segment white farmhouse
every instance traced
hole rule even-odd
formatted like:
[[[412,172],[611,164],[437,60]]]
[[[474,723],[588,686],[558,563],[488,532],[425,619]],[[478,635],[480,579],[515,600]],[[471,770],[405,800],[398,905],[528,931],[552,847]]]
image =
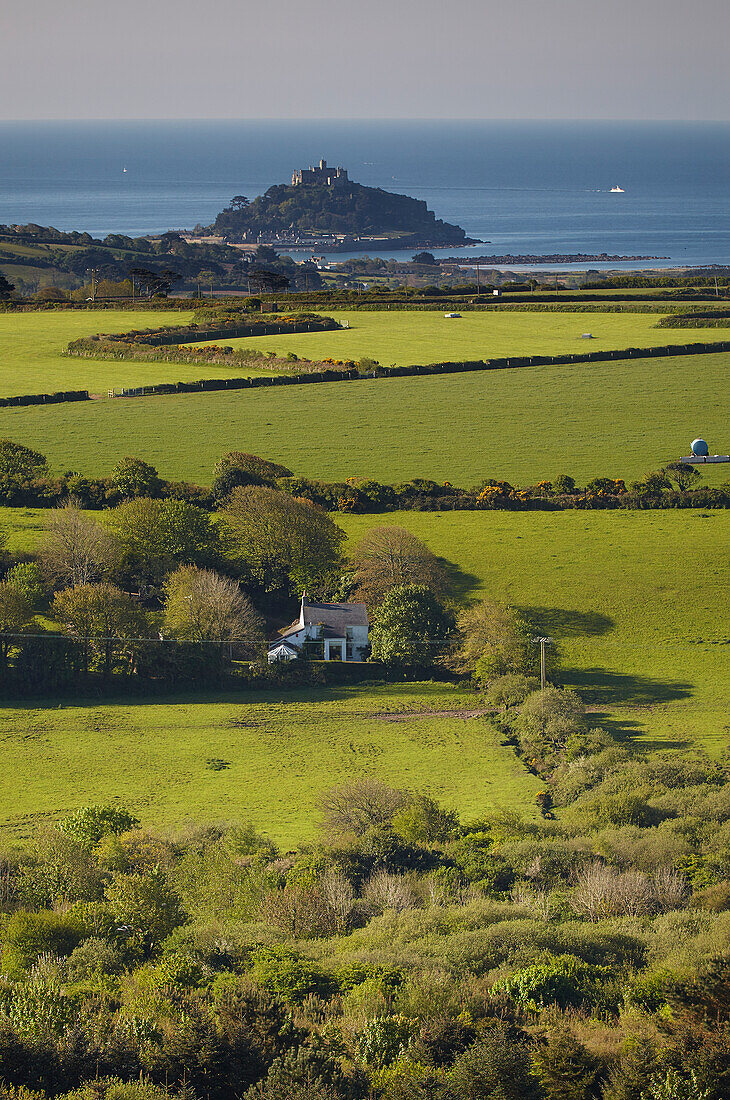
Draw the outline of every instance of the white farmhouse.
[[[368,644],[368,621],[366,605],[359,603],[338,603],[330,604],[310,602],[304,594],[302,598],[299,619],[281,632],[268,645],[268,662],[296,659],[304,650],[313,658],[328,661],[362,661]]]

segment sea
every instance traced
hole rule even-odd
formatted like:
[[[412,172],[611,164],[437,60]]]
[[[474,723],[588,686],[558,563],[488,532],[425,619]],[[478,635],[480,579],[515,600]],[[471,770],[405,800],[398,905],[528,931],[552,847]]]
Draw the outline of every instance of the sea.
[[[0,122],[0,224],[36,223],[103,237],[112,233],[137,235],[209,224],[235,194],[253,198],[274,184],[289,181],[293,170],[326,159],[330,165],[343,165],[355,181],[424,199],[439,218],[462,225],[468,235],[486,243],[469,248],[433,250],[439,256],[585,254],[651,255],[658,260],[547,266],[556,268],[628,268],[730,265],[730,123],[706,122],[349,121],[228,121]],[[387,250],[370,254],[406,259],[413,253]],[[508,264],[515,271],[535,266]]]

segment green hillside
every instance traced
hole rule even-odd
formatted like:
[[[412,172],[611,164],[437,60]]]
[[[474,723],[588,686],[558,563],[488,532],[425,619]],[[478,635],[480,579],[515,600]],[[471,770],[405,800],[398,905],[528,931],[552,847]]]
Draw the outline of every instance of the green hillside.
[[[542,784],[528,774],[486,719],[466,716],[476,707],[474,697],[449,685],[414,684],[211,698],[102,705],[2,707],[4,735],[0,743],[0,769],[24,775],[24,782],[4,790],[0,826],[22,834],[31,821],[68,812],[85,804],[120,800],[151,824],[183,825],[187,822],[249,820],[284,845],[300,842],[316,832],[318,794],[344,778],[367,775],[429,792],[470,818],[500,808],[516,809],[530,816],[535,813],[534,797]],[[221,770],[211,769],[209,760],[224,761]]]
[[[555,638],[562,653],[566,684],[577,687],[587,702],[636,736],[655,746],[700,743],[717,753],[728,747],[727,700],[730,689],[730,605],[726,596],[730,588],[730,517],[727,512],[639,512],[475,513],[399,513],[397,517],[341,516],[337,520],[354,540],[372,524],[398,522],[427,543],[431,550],[459,567],[469,597],[486,594],[523,609],[536,626]]]
[[[725,392],[730,352],[716,355],[525,368],[480,373],[282,387],[241,392],[185,395],[0,410],[0,433],[45,452],[56,469],[75,469],[88,474],[107,474],[120,457],[133,453],[155,464],[163,476],[209,483],[213,466],[221,454],[236,448],[281,462],[303,476],[338,480],[357,474],[395,483],[418,475],[469,487],[486,477],[506,478],[514,484],[531,484],[564,471],[582,482],[596,475],[636,478],[686,453],[690,439],[701,433],[717,451],[728,446]],[[720,484],[727,479],[727,467],[719,466],[702,471],[707,484]]]
[[[291,352],[314,359],[329,357],[358,360],[366,356],[375,359],[385,366],[444,361],[488,359],[514,355],[555,355],[707,341],[712,342],[730,339],[730,327],[686,330],[656,328],[660,315],[652,313],[595,312],[526,312],[494,311],[465,313],[459,318],[446,318],[441,311],[327,311],[328,314],[349,327],[329,332],[267,337],[230,341],[233,345],[258,347],[265,351]],[[582,333],[591,333],[592,339],[584,339]]]

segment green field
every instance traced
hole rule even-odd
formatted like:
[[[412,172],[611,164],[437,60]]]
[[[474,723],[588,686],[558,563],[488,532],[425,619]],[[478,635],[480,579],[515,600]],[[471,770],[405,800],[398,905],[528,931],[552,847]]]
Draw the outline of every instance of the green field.
[[[291,352],[314,359],[331,358],[357,360],[368,356],[387,366],[532,355],[557,355],[638,347],[730,339],[730,329],[675,330],[655,328],[661,314],[593,312],[589,313],[505,312],[466,313],[459,319],[446,319],[443,312],[386,311],[324,311],[339,321],[348,323],[350,328],[334,331],[230,340],[231,345],[254,347],[283,354]],[[595,337],[590,340],[581,338],[586,331]]]
[[[191,320],[192,313],[149,311],[68,311],[31,313],[0,313],[0,396],[79,389],[106,394],[108,389],[171,381],[200,378],[200,365],[98,361],[62,356],[63,352],[69,342],[79,337],[104,332],[108,333],[181,324]]]
[[[528,808],[535,784],[496,741],[486,720],[440,717],[392,723],[371,717],[385,710],[451,709],[476,706],[474,698],[446,685],[349,688],[210,701],[4,708],[0,760],[5,776],[22,775],[23,783],[5,783],[2,819],[18,826],[31,812],[57,813],[88,801],[117,797],[139,809],[146,820],[170,822],[195,817],[248,817],[286,842],[313,829],[312,800],[318,790],[356,771],[427,790],[469,815],[496,804]],[[461,593],[466,599],[488,594],[518,607],[559,643],[566,685],[578,687],[598,722],[629,733],[652,749],[698,744],[717,754],[728,747],[730,608],[728,603],[730,518],[726,512],[676,512],[420,513],[337,517],[352,539],[381,522],[404,524],[456,568]],[[14,549],[33,550],[48,513],[4,509],[0,522],[14,529]],[[205,768],[207,758],[228,760],[231,766],[218,773]]]
[[[523,609],[537,627],[557,639],[563,658],[566,683],[579,689],[585,700],[638,737],[659,746],[700,743],[716,753],[730,745],[728,698],[730,691],[730,516],[726,511],[632,512],[484,513],[400,513],[397,517],[339,516],[338,521],[354,539],[375,522],[398,522],[422,538],[435,553],[458,565],[465,575],[463,582],[471,598],[484,593]]]
[[[655,329],[659,314],[603,313],[467,313],[460,320],[447,321],[441,312],[345,312],[332,313],[340,320],[348,322],[350,328],[332,332],[228,341],[231,345],[295,353],[312,359],[373,357],[385,365],[536,354],[559,354],[728,338],[730,329],[706,329],[699,335]],[[100,332],[113,332],[185,323],[192,314],[105,310],[0,314],[0,396],[84,388],[102,395],[110,389],[195,379],[202,376],[240,374],[242,368],[215,365],[125,361],[121,362],[65,357],[61,354],[71,339]],[[592,331],[595,340],[580,339],[583,331]],[[263,373],[246,367],[246,375]]]
[[[528,368],[463,374],[316,384],[230,392],[0,409],[0,434],[42,450],[57,470],[75,469],[90,475],[107,474],[122,455],[134,454],[154,463],[163,476],[210,483],[212,468],[220,455],[235,448],[282,462],[302,475],[335,480],[358,474],[395,482],[418,476],[469,487],[490,476],[525,485],[565,472],[582,481],[598,475],[636,478],[685,454],[692,438],[701,433],[715,450],[727,451],[727,376],[730,352],[713,355]],[[702,472],[709,485],[727,481],[728,466],[714,466]]]
[[[500,808],[511,808],[533,816],[539,781],[527,773],[487,719],[438,715],[439,711],[475,708],[475,697],[446,684],[375,686],[203,699],[100,705],[3,708],[0,768],[5,776],[0,827],[20,834],[33,820],[65,813],[85,804],[120,800],[149,824],[183,825],[188,821],[250,820],[284,845],[303,842],[314,834],[317,821],[316,799],[323,790],[349,777],[369,776],[431,793],[469,818]],[[206,762],[212,759],[226,761],[226,768],[213,771]]]

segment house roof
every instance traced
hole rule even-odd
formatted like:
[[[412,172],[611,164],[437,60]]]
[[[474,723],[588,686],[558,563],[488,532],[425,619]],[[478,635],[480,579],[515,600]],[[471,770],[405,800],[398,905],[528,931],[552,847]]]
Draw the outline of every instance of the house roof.
[[[368,626],[368,619],[366,606],[362,603],[351,603],[347,602],[328,604],[310,602],[303,596],[300,624],[307,625],[317,625],[321,624],[337,632],[337,636],[343,637],[346,626]]]
[[[307,626],[322,626],[322,637],[339,638],[345,637],[347,627],[360,626],[368,627],[367,607],[361,603],[350,603],[346,602],[329,604],[310,602],[303,596],[299,619],[278,633],[279,638],[286,638],[301,631]]]
[[[268,647],[269,651],[275,651],[281,648],[285,649],[290,652],[296,652],[298,647],[294,646],[293,644],[288,642],[283,638],[279,638],[269,643]]]
[[[303,629],[302,623],[298,620],[287,627],[278,631],[276,635],[280,638],[285,638],[292,634],[297,633]]]

